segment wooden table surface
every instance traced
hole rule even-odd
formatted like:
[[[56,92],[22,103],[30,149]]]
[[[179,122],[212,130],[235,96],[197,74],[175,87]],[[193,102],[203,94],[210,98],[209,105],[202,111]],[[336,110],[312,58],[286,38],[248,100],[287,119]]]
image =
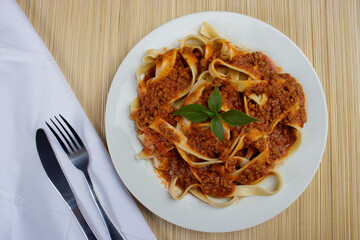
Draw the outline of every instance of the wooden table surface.
[[[360,1],[334,0],[309,1],[263,0],[213,0],[201,1],[183,0],[171,1],[161,0],[135,1],[89,0],[18,0],[19,4],[51,52],[95,128],[105,144],[104,114],[107,95],[113,78],[121,62],[136,43],[148,33],[167,21],[187,14],[201,11],[218,10],[242,13],[259,19],[277,28],[295,42],[310,60],[319,76],[326,96],[329,118],[329,129],[326,149],[318,171],[305,192],[286,210],[272,219],[255,227],[238,232],[215,234],[192,231],[173,225],[155,215],[138,203],[140,209],[152,230],[158,239],[205,239],[209,240],[242,239],[360,239],[360,116],[359,112],[360,68]]]

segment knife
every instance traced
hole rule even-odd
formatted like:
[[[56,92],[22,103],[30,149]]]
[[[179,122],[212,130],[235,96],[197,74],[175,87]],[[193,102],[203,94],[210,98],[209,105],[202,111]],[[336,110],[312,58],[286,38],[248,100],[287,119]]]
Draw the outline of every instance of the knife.
[[[41,162],[46,173],[51,182],[65,201],[77,219],[81,227],[83,232],[88,240],[97,240],[97,239],[81,213],[76,201],[74,195],[64,174],[58,162],[53,150],[45,133],[43,129],[39,128],[36,133],[36,143],[37,149]]]

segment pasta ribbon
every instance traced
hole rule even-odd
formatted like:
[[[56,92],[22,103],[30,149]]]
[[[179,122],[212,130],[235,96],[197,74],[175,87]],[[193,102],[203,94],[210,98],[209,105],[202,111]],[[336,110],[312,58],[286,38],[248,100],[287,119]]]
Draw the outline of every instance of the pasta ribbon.
[[[130,103],[130,118],[135,121],[138,131],[138,139],[143,145],[143,150],[136,155],[136,159],[151,161],[153,166],[162,173],[162,177],[169,183],[169,192],[172,199],[180,200],[189,193],[211,206],[221,208],[231,205],[239,198],[250,196],[269,196],[280,192],[283,182],[280,172],[274,170],[279,162],[296,151],[301,143],[301,130],[306,120],[305,95],[300,84],[289,74],[285,73],[267,56],[261,52],[251,52],[234,45],[219,35],[211,25],[204,21],[198,34],[191,34],[182,39],[178,48],[160,51],[152,48],[146,52],[136,72],[138,97]],[[204,106],[189,106],[201,109],[203,122],[194,122],[172,113],[189,104],[199,104]],[[246,125],[231,123],[240,119],[229,120],[224,112],[235,109],[259,120]],[[219,90],[222,105],[217,108],[218,112],[207,112],[209,97],[215,89]],[[207,116],[213,117],[214,113],[221,123],[224,133],[222,142],[211,131],[214,125]],[[270,175],[272,175],[278,180],[273,189],[267,189],[257,184]]]

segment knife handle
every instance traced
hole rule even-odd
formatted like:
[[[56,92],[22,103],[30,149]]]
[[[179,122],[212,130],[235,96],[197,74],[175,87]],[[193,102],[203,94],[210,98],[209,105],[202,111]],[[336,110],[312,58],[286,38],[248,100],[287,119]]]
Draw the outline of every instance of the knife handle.
[[[96,236],[94,234],[84,218],[74,198],[75,203],[73,204],[71,204],[71,209],[73,213],[77,219],[83,231],[83,232],[86,236],[88,240],[97,240]]]

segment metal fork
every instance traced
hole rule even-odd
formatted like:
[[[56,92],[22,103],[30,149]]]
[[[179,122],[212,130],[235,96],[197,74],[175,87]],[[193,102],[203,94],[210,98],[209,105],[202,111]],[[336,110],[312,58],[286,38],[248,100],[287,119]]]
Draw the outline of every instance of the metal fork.
[[[66,144],[51,126],[46,122],[45,122],[48,127],[56,138],[63,149],[65,151],[71,162],[76,168],[83,172],[86,179],[92,196],[95,201],[98,208],[105,222],[109,232],[111,239],[116,240],[124,240],[125,238],[117,229],[112,221],[109,217],[99,201],[94,190],[93,185],[87,170],[89,161],[89,155],[87,150],[82,141],[78,135],[73,128],[63,116],[59,115],[62,120],[69,129],[71,133],[70,133],[55,115],[56,123],[51,119],[50,120],[56,128],[64,140],[65,140]]]

